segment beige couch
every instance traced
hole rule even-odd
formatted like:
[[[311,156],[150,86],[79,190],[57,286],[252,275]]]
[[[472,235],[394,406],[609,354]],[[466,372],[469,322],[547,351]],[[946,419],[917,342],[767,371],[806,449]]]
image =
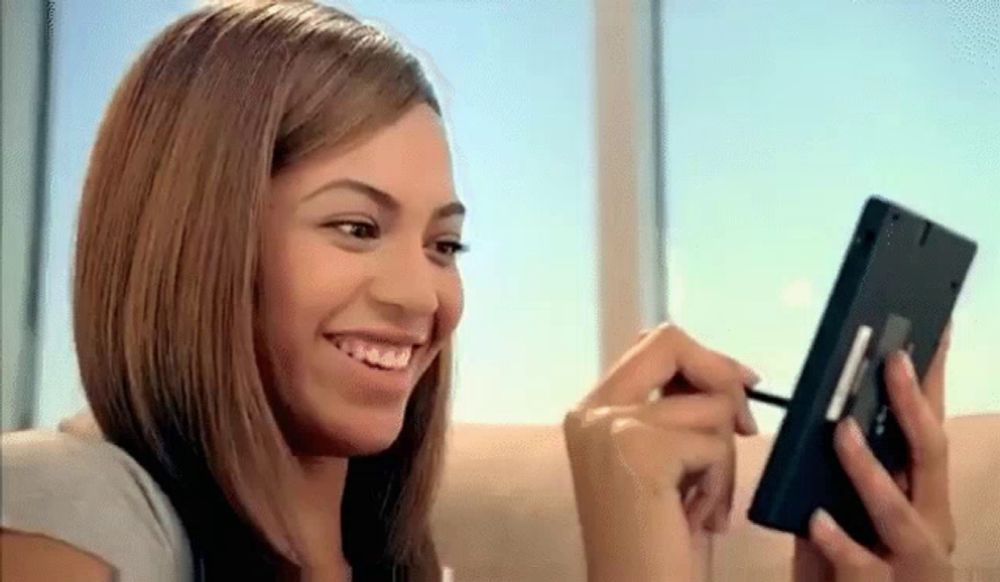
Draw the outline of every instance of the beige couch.
[[[444,562],[453,570],[455,582],[503,581],[508,582],[546,582],[586,580],[581,541],[576,520],[570,472],[559,427],[457,424],[451,430],[444,480],[434,514],[434,530]],[[957,567],[956,580],[1000,580],[1000,414],[955,417],[946,421],[951,453],[952,503],[960,539],[953,559]],[[791,537],[765,530],[746,521],[746,511],[771,443],[769,437],[754,437],[738,442],[738,480],[732,527],[727,534],[713,538],[709,560],[712,581],[790,580]]]

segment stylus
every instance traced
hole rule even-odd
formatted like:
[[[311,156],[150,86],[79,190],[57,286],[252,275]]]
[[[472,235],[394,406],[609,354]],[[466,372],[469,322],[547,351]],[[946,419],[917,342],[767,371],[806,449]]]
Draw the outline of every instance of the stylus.
[[[746,395],[749,399],[760,402],[783,408],[787,408],[790,401],[788,398],[778,396],[758,391],[750,387],[746,387]]]

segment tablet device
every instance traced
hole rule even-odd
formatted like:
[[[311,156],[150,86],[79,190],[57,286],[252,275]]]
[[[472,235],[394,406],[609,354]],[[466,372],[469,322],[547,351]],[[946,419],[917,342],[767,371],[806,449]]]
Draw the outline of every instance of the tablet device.
[[[907,466],[908,446],[889,406],[884,379],[886,358],[897,348],[910,352],[918,377],[923,378],[941,338],[976,251],[975,242],[881,197],[870,197],[865,204],[849,246],[749,510],[749,519],[760,525],[808,537],[808,522],[815,509],[825,508],[850,536],[871,549],[880,542],[860,498],[841,466],[833,447],[833,432],[837,423],[848,414],[856,419],[875,455],[891,473]]]

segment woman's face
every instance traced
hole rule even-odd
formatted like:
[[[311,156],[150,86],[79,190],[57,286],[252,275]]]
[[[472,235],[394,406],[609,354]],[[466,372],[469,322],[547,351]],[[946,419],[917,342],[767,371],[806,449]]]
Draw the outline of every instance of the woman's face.
[[[305,454],[361,455],[383,451],[397,438],[402,426],[406,404],[415,386],[456,327],[462,310],[462,287],[453,252],[460,247],[464,211],[455,197],[447,142],[440,119],[430,107],[421,104],[349,151],[318,153],[276,174],[263,222],[261,327],[272,353],[271,371],[277,385],[269,387],[277,416],[294,451]]]

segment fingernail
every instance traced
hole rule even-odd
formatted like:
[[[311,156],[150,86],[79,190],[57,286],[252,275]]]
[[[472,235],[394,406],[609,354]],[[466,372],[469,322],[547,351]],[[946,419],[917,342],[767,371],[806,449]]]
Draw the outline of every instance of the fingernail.
[[[837,526],[834,520],[826,510],[820,508],[815,511],[811,517],[811,521],[814,525],[814,527],[825,533],[831,533],[835,531]]]
[[[750,386],[755,386],[760,382],[761,378],[756,372],[747,366],[741,363],[737,362],[743,376],[750,380]]]
[[[862,448],[867,446],[865,438],[856,420],[852,417],[848,416],[843,423],[846,434],[847,444],[853,448]]]
[[[904,376],[900,379],[911,383],[916,381],[916,375],[912,361],[908,353],[904,351],[900,350],[896,352],[896,357],[898,361],[897,365],[901,370]]]

